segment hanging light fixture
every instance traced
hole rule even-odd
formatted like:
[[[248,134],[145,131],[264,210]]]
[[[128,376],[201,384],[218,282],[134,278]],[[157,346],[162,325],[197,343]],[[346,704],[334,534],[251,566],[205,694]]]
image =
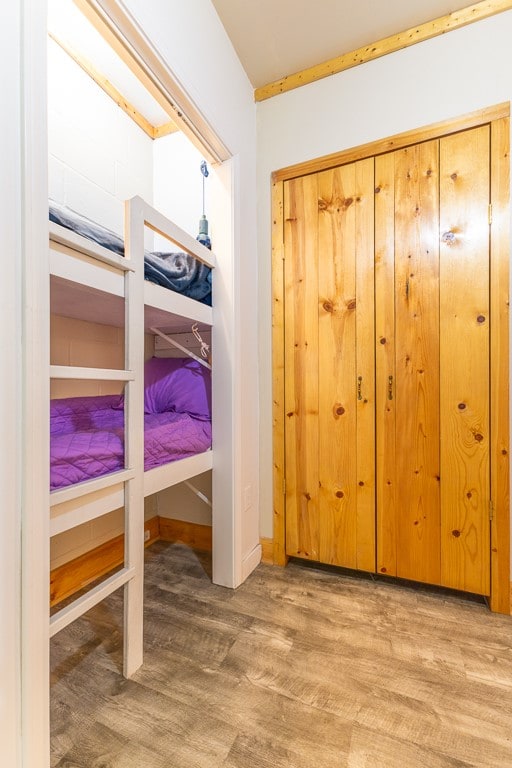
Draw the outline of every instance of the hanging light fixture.
[[[208,221],[205,214],[205,179],[208,177],[209,173],[206,160],[203,160],[200,165],[200,169],[202,176],[202,215],[199,222],[199,233],[196,239],[203,245],[211,250],[211,241],[208,232]]]

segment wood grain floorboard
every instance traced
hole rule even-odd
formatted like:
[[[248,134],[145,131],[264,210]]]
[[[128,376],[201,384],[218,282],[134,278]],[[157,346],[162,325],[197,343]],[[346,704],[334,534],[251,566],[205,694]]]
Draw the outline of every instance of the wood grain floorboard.
[[[512,618],[493,614],[480,602],[453,594],[391,584],[291,563],[286,569],[261,565],[236,592],[211,584],[209,558],[182,545],[158,542],[146,551],[145,664],[129,682],[122,677],[122,593],[115,594],[53,638],[51,658],[52,768],[307,768],[512,768]]]

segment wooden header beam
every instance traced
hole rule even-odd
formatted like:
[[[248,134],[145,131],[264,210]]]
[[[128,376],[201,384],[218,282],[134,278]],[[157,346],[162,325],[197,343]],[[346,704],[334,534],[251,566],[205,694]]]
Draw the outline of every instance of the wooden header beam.
[[[255,89],[254,98],[258,102],[297,88],[405,48],[508,10],[512,9],[512,0],[482,0],[470,6],[380,40],[351,52],[342,55]]]
[[[93,64],[80,54],[75,51],[65,42],[54,34],[49,31],[48,36],[76,63],[150,138],[155,139],[168,134],[178,131],[178,126],[172,121],[156,126],[146,119],[115,87],[108,79],[93,66]]]

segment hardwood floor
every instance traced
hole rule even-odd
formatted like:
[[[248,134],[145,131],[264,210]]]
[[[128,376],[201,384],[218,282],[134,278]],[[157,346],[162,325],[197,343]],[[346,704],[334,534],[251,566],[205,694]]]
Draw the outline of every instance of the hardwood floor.
[[[121,675],[122,595],[114,595],[52,639],[52,765],[56,768],[459,768],[512,767],[512,618],[490,613],[483,604],[456,596],[373,581],[291,563],[286,569],[263,565],[235,592],[211,584],[209,559],[181,545],[158,542],[147,550],[146,587],[145,666],[128,682]]]

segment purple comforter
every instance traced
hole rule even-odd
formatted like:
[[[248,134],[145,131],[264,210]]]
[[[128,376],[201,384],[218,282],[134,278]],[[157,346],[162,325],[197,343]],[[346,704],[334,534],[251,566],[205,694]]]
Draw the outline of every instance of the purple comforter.
[[[51,401],[50,452],[50,490],[57,489],[118,470],[124,467],[124,416],[122,396],[116,395],[69,398]],[[166,463],[206,451],[211,445],[211,422],[195,418],[187,413],[168,412],[145,414],[144,457],[145,471]]]

